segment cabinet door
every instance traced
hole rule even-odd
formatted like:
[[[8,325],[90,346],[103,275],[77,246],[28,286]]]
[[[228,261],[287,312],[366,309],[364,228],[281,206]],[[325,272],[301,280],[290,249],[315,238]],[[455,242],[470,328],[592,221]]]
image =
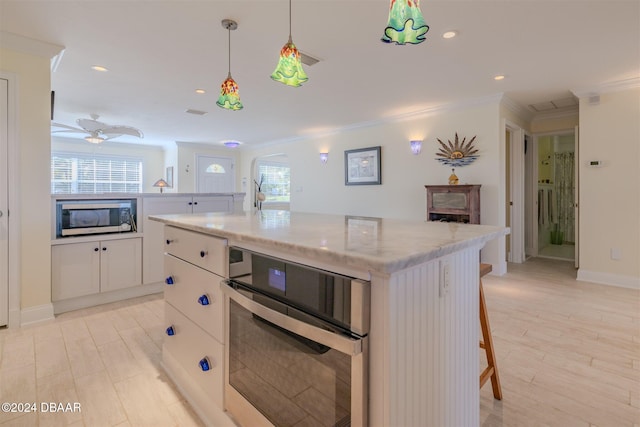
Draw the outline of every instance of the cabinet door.
[[[229,212],[233,211],[233,196],[193,196],[193,213],[214,212]]]
[[[100,242],[90,242],[88,243],[79,243],[58,245],[52,246],[52,301],[57,301],[70,298],[99,293],[100,289]]]
[[[142,281],[141,267],[142,263],[142,244],[140,238],[105,241],[101,242],[100,251],[101,256],[100,281],[100,291],[105,292],[140,285]]]
[[[143,198],[143,230],[144,234],[143,245],[143,284],[160,282],[164,280],[162,265],[164,253],[164,224],[159,222],[149,220],[147,215],[164,214],[179,214],[192,212],[192,196],[174,196],[158,197],[155,196]]]

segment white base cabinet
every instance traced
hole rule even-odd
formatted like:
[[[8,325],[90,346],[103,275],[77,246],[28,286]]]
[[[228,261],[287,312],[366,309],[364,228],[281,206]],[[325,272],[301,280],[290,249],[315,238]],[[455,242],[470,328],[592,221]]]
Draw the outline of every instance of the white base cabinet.
[[[191,195],[187,196],[177,195],[167,195],[163,196],[155,195],[143,197],[143,230],[144,234],[143,249],[143,283],[155,283],[164,281],[163,272],[161,266],[163,261],[164,249],[164,237],[163,224],[158,222],[149,220],[147,215],[174,214],[214,212],[234,212],[234,201],[237,197],[232,195],[202,196]]]
[[[52,301],[57,301],[142,285],[141,261],[142,255],[142,243],[141,238],[126,239],[52,245]]]
[[[195,410],[207,425],[233,425],[223,411],[224,369],[224,301],[221,296],[220,283],[227,274],[226,254],[227,240],[166,226],[164,248],[166,252],[164,259],[165,287],[165,310],[166,334],[163,346],[163,367],[181,391],[189,400]]]

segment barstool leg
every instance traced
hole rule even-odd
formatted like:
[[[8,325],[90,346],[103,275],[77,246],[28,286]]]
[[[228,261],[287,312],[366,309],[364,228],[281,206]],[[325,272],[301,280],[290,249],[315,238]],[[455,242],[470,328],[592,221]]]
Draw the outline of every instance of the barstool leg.
[[[485,349],[488,366],[480,375],[480,389],[484,385],[490,377],[493,391],[494,398],[498,400],[502,400],[502,395],[497,365],[494,350],[491,332],[486,306],[482,282],[480,278],[479,285],[479,303],[480,321],[483,339],[480,343],[480,347]]]

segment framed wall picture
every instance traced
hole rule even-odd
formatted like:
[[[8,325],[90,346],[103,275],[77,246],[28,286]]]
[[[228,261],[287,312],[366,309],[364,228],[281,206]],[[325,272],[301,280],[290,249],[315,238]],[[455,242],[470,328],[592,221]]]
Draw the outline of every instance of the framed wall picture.
[[[173,188],[174,184],[174,170],[173,166],[171,166],[166,168],[166,181],[168,185],[168,188]]]
[[[374,147],[350,150],[345,150],[345,185],[381,185],[381,146]]]

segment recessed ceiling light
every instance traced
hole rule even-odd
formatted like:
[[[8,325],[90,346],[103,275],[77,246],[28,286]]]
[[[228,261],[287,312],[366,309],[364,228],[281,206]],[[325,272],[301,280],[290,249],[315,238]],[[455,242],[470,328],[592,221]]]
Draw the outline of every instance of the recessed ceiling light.
[[[456,37],[458,33],[456,31],[450,30],[452,31],[446,31],[446,32],[442,34],[442,37],[446,39],[450,39]]]
[[[207,92],[203,89],[196,89],[195,92],[199,94],[203,94]]]
[[[494,75],[494,80],[499,81],[505,79],[505,75],[496,75],[495,77]]]
[[[105,67],[97,65],[93,65],[92,67],[91,65],[91,69],[96,70],[94,71],[106,72],[109,70]]]

